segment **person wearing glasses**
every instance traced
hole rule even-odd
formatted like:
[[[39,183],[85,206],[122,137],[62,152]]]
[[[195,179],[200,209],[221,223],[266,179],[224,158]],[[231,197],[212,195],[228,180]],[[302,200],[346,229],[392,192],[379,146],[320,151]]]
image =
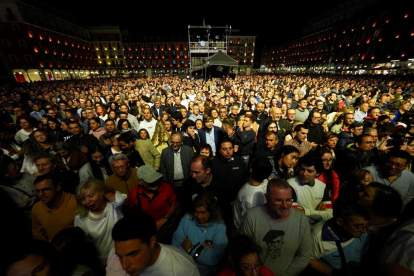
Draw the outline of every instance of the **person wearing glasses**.
[[[364,129],[363,128],[363,124],[359,122],[354,122],[348,127],[348,131],[343,131],[338,134],[338,149],[344,149],[347,147],[352,146],[350,145],[354,143],[355,136],[356,137],[362,134]]]
[[[380,163],[380,165],[366,166],[368,167],[363,168],[370,172],[374,182],[378,182],[384,185],[393,187],[395,189],[400,193],[404,203],[404,205],[408,204],[414,197],[414,175],[411,171],[405,170],[411,159],[411,155],[407,152],[402,150],[391,150],[384,158],[385,161]]]
[[[50,242],[58,232],[66,228],[74,227],[74,215],[77,209],[77,203],[74,195],[66,192],[62,191],[61,186],[58,180],[56,180],[52,174],[46,174],[38,177],[34,180],[34,190],[39,200],[33,207],[31,212],[32,218],[32,234],[34,239],[42,240]]]
[[[284,180],[275,178],[269,181],[267,186],[266,195],[267,203],[252,208],[248,210],[240,231],[241,234],[249,236],[261,249],[260,258],[267,267],[276,275],[284,275],[288,276],[299,275],[309,263],[311,254],[312,243],[310,231],[310,225],[308,219],[299,211],[293,207],[292,187]],[[254,260],[245,260],[247,266],[243,266],[252,273],[252,268],[259,266],[260,263],[257,258]],[[244,274],[247,275],[255,275],[253,274]],[[258,265],[254,265],[257,261]]]
[[[264,265],[259,256],[262,251],[260,247],[249,237],[244,235],[236,235],[230,242],[228,249],[227,263],[225,267],[221,270],[218,276],[232,276],[241,275],[245,276],[249,275],[268,276],[273,276],[275,275],[268,267]]]
[[[316,148],[317,146],[322,144],[324,136],[324,129],[322,125],[320,123],[322,116],[321,118],[321,113],[318,111],[312,111],[310,115],[305,123],[305,124],[308,128],[308,130],[307,141],[311,142],[313,148]]]
[[[326,220],[332,218],[332,207],[329,188],[322,182],[315,177],[323,172],[323,163],[320,157],[316,157],[308,155],[299,160],[299,174],[294,178],[289,179],[288,182],[292,187],[292,191],[295,207],[304,214],[311,219],[311,222],[317,222],[323,219]]]
[[[313,226],[312,231],[312,239],[313,243],[311,256],[311,260],[309,264],[310,268],[324,275],[334,275],[333,270],[345,270],[344,264],[351,262],[360,262],[369,244],[367,230],[369,226],[368,222],[370,217],[367,211],[353,200],[344,201],[338,200],[334,205],[333,218],[326,221],[322,221]]]
[[[114,188],[115,190],[128,195],[133,187],[138,184],[137,172],[137,168],[130,166],[130,162],[128,158],[125,154],[120,153],[112,155],[109,159],[109,163],[114,174],[113,174],[106,180],[106,184]]]

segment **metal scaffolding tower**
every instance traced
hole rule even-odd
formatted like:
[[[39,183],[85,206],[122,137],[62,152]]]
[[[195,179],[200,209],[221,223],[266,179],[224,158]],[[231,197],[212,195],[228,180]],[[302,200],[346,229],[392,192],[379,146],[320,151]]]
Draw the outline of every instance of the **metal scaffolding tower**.
[[[189,58],[190,64],[189,69],[191,74],[196,71],[205,70],[206,66],[206,61],[210,56],[215,54],[220,50],[227,54],[228,50],[229,38],[231,34],[231,26],[212,26],[208,25],[198,26],[192,26],[188,25]]]

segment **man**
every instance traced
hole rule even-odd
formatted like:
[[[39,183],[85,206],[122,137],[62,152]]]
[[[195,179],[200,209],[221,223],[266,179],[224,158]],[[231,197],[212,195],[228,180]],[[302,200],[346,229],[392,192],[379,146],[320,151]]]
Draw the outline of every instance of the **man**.
[[[114,174],[113,174],[106,180],[106,184],[112,187],[117,191],[121,192],[121,193],[129,195],[132,188],[138,184],[137,172],[137,168],[130,166],[129,160],[127,156],[121,153],[115,154],[110,157],[108,161]]]
[[[146,129],[148,132],[150,136],[151,139],[155,131],[155,126],[157,122],[157,120],[153,118],[150,108],[145,108],[142,110],[144,119],[141,123],[140,125],[140,129]]]
[[[380,110],[379,108],[374,106],[368,110],[368,116],[363,118],[364,128],[371,127],[376,128],[377,124],[377,121],[380,114]]]
[[[139,168],[140,167],[144,165],[145,165],[144,161],[139,152],[135,149],[136,139],[132,133],[133,132],[127,131],[129,132],[124,132],[117,138],[118,142],[118,146],[122,149],[122,153],[126,155],[128,158],[131,167]]]
[[[281,118],[279,122],[280,131],[281,129],[283,132],[282,136],[284,137],[286,134],[286,132],[290,131],[293,129],[293,125],[295,121],[296,114],[296,110],[291,108],[287,110],[285,119]]]
[[[105,120],[105,126],[106,132],[105,134],[100,136],[99,140],[99,144],[105,149],[109,146],[111,146],[111,143],[110,138],[111,134],[118,132],[117,128],[116,130],[116,125],[114,120],[112,119],[109,119]]]
[[[182,113],[178,111],[174,112],[173,112],[170,117],[173,125],[173,132],[176,132],[181,133],[183,129],[182,130],[183,124],[182,122],[183,118]]]
[[[363,130],[363,124],[359,122],[355,121],[355,122],[351,124],[348,128],[349,131],[343,131],[338,135],[338,139],[337,148],[341,150],[342,150],[349,146],[353,144],[356,137],[362,134]]]
[[[221,202],[221,197],[223,194],[219,193],[218,189],[221,185],[221,183],[217,177],[213,177],[212,170],[212,164],[211,159],[205,156],[197,155],[191,161],[190,167],[191,173],[191,177],[187,178],[183,183],[182,187],[182,212],[185,213],[189,211],[193,200],[197,195],[208,191],[212,193]]]
[[[202,129],[198,130],[198,135],[200,138],[201,143],[208,144],[211,146],[213,156],[216,156],[216,151],[218,147],[219,142],[221,139],[223,134],[222,129],[213,125],[214,123],[214,118],[211,116],[205,116],[204,119],[204,126]]]
[[[354,120],[362,123],[364,118],[368,116],[368,112],[367,114],[369,108],[369,104],[365,102],[361,104],[359,108],[354,114]]]
[[[273,131],[267,131],[264,136],[265,136],[265,146],[257,149],[254,154],[255,159],[256,158],[265,157],[269,159],[273,159],[280,148],[279,139],[277,134]],[[270,161],[273,162],[273,161],[274,160]]]
[[[235,119],[230,117],[228,117],[223,120],[222,125],[223,135],[223,139],[226,138],[231,139],[234,147],[234,153],[235,153],[239,156],[241,156],[242,150],[242,145],[241,140],[236,131],[237,126],[236,123]]]
[[[40,122],[43,116],[44,114],[45,116],[45,112],[44,110],[40,110],[40,104],[36,102],[32,104],[32,108],[33,110],[30,114],[30,116],[34,118],[39,122]]]
[[[331,128],[331,132],[338,134],[343,131],[349,131],[349,127],[354,121],[354,114],[352,113],[348,113],[344,115],[344,119],[343,123],[335,125]]]
[[[170,135],[171,137],[173,130],[173,126],[172,122],[170,118],[168,118],[165,122],[164,121],[166,130]]]
[[[233,104],[230,108],[230,114],[227,116],[230,117],[236,120],[237,122],[239,114],[239,110],[240,108],[238,104]]]
[[[299,175],[294,178],[289,179],[288,182],[292,187],[292,197],[294,200],[294,206],[298,205],[298,210],[302,212],[307,216],[313,220],[319,221],[323,219],[326,220],[332,218],[332,206],[330,198],[330,192],[328,186],[316,178],[323,170],[322,160],[309,156],[307,156],[300,160],[299,169]]]
[[[77,149],[81,151],[85,154],[87,154],[92,147],[98,143],[98,140],[91,134],[85,134],[82,130],[82,128],[79,122],[75,121],[70,121],[68,125],[69,131],[72,135],[73,136],[66,141],[73,149]]]
[[[227,108],[228,107],[222,106],[219,109],[219,118],[216,119],[214,123],[214,126],[221,127],[222,127],[222,123],[225,118],[227,118],[228,111]]]
[[[227,204],[228,209],[222,212],[230,212],[230,203],[234,201],[240,188],[247,180],[246,166],[243,159],[238,156],[234,156],[234,146],[231,139],[224,138],[220,143],[219,150],[219,155],[213,159],[212,164],[212,170],[214,174],[214,177],[221,181],[221,186],[222,196],[223,202]],[[230,229],[230,224],[226,226]]]
[[[198,119],[199,119],[203,120],[203,116],[199,114],[199,106],[195,105],[192,110],[192,114],[188,117],[188,119],[194,121],[194,122]]]
[[[271,179],[267,186],[266,198],[267,202],[266,204],[254,207],[248,210],[241,228],[241,233],[250,236],[256,244],[260,246],[262,250],[260,258],[267,267],[276,275],[292,276],[297,275],[308,265],[312,246],[309,223],[306,217],[297,210],[291,207],[293,202],[292,195],[292,189],[287,182],[281,179]]]
[[[174,97],[174,103],[171,107],[171,111],[173,112],[180,111],[181,108],[184,107],[186,107],[181,104],[181,97],[177,95],[177,96]]]
[[[121,104],[119,108],[120,112],[123,112],[127,114],[127,119],[130,123],[133,129],[135,129],[137,131],[141,130],[140,129],[140,125],[135,116],[129,113],[129,107],[125,104]]]
[[[264,102],[260,102],[256,104],[256,106],[255,115],[257,123],[259,126],[263,124],[262,123],[266,121],[267,117],[268,117],[266,112],[265,111],[265,107]]]
[[[161,156],[161,162],[160,166],[159,171],[163,176],[163,180],[172,185],[175,190],[177,194],[180,194],[181,187],[184,180],[190,176],[190,162],[194,155],[193,149],[188,146],[183,145],[182,137],[180,133],[174,133],[171,137],[171,146],[163,150]]]
[[[371,135],[363,134],[354,138],[355,142],[353,146],[346,148],[341,154],[341,151],[337,159],[337,172],[341,180],[345,179],[347,174],[351,172],[356,169],[360,169],[375,164],[373,163],[383,156],[388,149],[387,145],[385,140],[378,148],[374,148],[374,139]]]
[[[339,106],[338,100],[336,92],[336,90],[332,90],[332,91],[328,97],[327,96],[327,100],[324,104],[324,110],[329,113],[327,114],[334,112],[338,110],[338,106]]]
[[[308,103],[306,99],[302,99],[300,100],[299,100],[297,109],[296,110],[296,115],[295,120],[298,121],[305,122],[309,115],[309,111],[307,108]]]
[[[186,123],[185,122],[188,118],[189,117],[188,114],[187,109],[184,107],[183,107],[179,110],[182,114],[183,118],[182,123]]]
[[[243,159],[247,168],[249,161],[250,156],[252,153],[253,148],[255,144],[256,133],[251,127],[254,121],[254,119],[253,115],[249,114],[250,115],[245,115],[244,118],[242,125],[238,128],[237,129],[237,133],[240,138],[242,145],[242,149],[241,156]]]
[[[294,138],[290,140],[285,142],[284,145],[290,145],[296,147],[300,152],[300,157],[302,157],[311,150],[313,146],[310,142],[306,140],[309,130],[305,125],[301,124],[294,126],[294,132],[295,134]]]
[[[324,135],[325,135],[323,127],[319,123],[322,117],[321,118],[321,113],[318,111],[313,111],[310,116],[310,121],[308,121],[304,124],[308,127],[308,131],[307,140],[311,143],[313,148],[316,148],[317,146],[322,144],[324,140]]]
[[[408,152],[400,150],[394,150],[387,154],[385,158],[385,162],[380,163],[380,165],[369,166],[364,168],[369,171],[374,181],[394,188],[400,193],[404,203],[404,205],[408,204],[414,197],[414,174],[411,172],[405,169],[411,158],[410,154]]]
[[[250,166],[250,176],[248,182],[244,184],[237,194],[237,197],[234,203],[234,224],[236,229],[240,229],[247,211],[253,207],[264,204],[266,203],[265,196],[268,181],[267,179],[272,172],[273,167],[269,159],[265,157],[260,157],[253,160]]]
[[[95,117],[96,119],[93,108],[89,107],[87,107],[86,110],[86,118],[83,122],[83,129],[84,133],[88,135],[89,133],[90,128],[89,125],[89,121],[90,119]],[[100,126],[104,127],[105,126],[105,122],[101,119],[99,117],[100,122]]]
[[[39,199],[39,201],[32,207],[32,230],[33,238],[50,242],[54,237],[58,233],[63,229],[73,227],[74,225],[74,215],[78,208],[76,200],[74,195],[62,191],[60,185],[55,180],[51,174],[47,174],[37,177],[34,181],[34,189]]]
[[[110,251],[106,268],[106,276],[144,276],[148,275],[167,276],[179,276],[183,275],[196,276],[200,275],[196,266],[190,255],[174,246],[157,243],[156,232],[157,234],[157,226],[155,221],[151,216],[144,214],[140,214],[136,216],[127,216],[118,221],[115,225],[112,231],[112,237],[114,241],[114,248]]]
[[[312,227],[312,236],[313,244],[309,266],[323,275],[334,275],[332,271],[343,268],[344,262],[360,262],[368,246],[368,234],[366,233],[369,226],[369,215],[365,209],[353,201],[336,201],[334,205],[333,214],[333,218],[326,221],[321,221]],[[342,260],[341,251],[343,251],[344,257]],[[341,250],[337,247],[341,247]]]
[[[163,106],[161,105],[161,101],[160,97],[156,96],[154,100],[154,105],[150,108],[154,118],[158,119],[156,120],[161,120],[161,118],[163,111]],[[137,130],[139,130],[138,128]]]
[[[57,161],[55,155],[48,153],[42,153],[36,157],[34,161],[38,171],[38,173],[42,175],[49,174],[53,175],[56,185],[61,185],[62,191],[74,194],[76,188],[79,183],[79,175],[65,169],[57,167]]]
[[[138,185],[132,188],[128,198],[128,203],[131,213],[138,213],[143,212],[153,217],[156,222],[157,228],[157,240],[161,242],[171,243],[172,236],[175,229],[175,221],[174,216],[179,204],[176,198],[176,196],[171,186],[167,183],[159,180],[163,175],[159,173],[151,166],[145,165],[140,167],[137,171]]]
[[[315,110],[317,110],[321,115],[321,116],[326,118],[325,114],[326,115],[328,115],[328,112],[327,111],[323,109],[324,105],[324,104],[323,100],[319,99],[315,101]],[[319,91],[319,93],[320,95],[320,90],[316,90],[318,91],[316,93],[317,95]],[[321,95],[320,97],[322,97]]]

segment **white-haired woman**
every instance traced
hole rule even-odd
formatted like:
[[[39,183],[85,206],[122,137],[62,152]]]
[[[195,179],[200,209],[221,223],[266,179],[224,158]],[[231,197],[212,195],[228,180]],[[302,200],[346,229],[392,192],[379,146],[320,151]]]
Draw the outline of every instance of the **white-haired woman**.
[[[107,185],[102,181],[97,179],[88,179],[77,186],[75,194],[78,205],[78,210],[74,220],[75,227],[79,227],[83,229],[86,235],[91,239],[98,251],[99,258],[102,264],[105,265],[107,260],[108,255],[113,246],[113,241],[111,237],[111,231],[116,222],[122,218],[123,214],[121,208],[127,196],[115,190],[111,187]]]

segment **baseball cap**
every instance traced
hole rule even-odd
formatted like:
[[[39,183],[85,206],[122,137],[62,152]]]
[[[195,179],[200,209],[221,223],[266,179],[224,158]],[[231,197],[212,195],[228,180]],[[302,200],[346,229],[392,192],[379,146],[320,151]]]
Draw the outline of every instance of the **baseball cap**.
[[[140,167],[139,167],[137,171],[137,175],[138,179],[141,179],[148,183],[152,183],[162,177],[162,174],[156,171],[155,170],[152,166],[148,165],[144,165]]]

